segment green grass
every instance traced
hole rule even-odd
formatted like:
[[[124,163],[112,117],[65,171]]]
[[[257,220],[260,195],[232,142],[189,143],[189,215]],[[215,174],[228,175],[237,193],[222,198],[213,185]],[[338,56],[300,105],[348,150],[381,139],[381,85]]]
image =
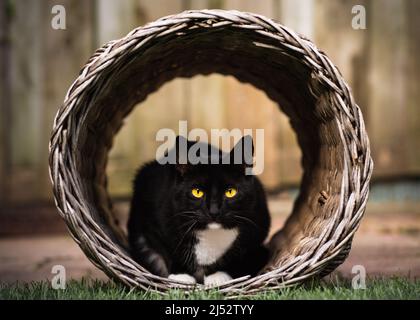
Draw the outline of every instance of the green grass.
[[[216,290],[208,292],[194,292],[189,295],[185,294],[182,290],[172,290],[165,296],[150,292],[139,290],[130,290],[118,284],[110,282],[94,281],[83,280],[81,281],[69,281],[65,290],[58,290],[52,289],[50,283],[46,281],[39,282],[35,282],[28,284],[19,283],[13,284],[0,284],[0,299],[110,299],[114,300],[127,299],[204,299],[222,299],[225,297]],[[305,285],[293,288],[264,292],[248,299],[277,300],[294,299],[420,299],[420,279],[414,280],[408,280],[404,278],[392,278],[388,279],[368,279],[366,282],[366,289],[362,290],[356,290],[352,289],[350,281],[337,279],[325,281],[314,281]]]

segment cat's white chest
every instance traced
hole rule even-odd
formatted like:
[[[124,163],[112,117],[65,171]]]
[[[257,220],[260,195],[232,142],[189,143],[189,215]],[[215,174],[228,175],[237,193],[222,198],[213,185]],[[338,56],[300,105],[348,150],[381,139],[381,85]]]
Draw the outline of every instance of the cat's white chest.
[[[210,223],[207,229],[198,231],[196,235],[197,241],[195,248],[195,253],[196,259],[198,264],[203,266],[210,265],[217,261],[231,246],[237,237],[238,235],[238,228],[230,229],[226,229],[222,228],[219,224],[215,223]]]

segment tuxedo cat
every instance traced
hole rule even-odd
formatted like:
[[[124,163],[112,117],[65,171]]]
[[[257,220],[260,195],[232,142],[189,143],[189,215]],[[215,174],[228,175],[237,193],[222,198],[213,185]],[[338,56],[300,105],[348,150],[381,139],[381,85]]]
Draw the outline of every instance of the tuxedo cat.
[[[128,225],[128,234],[132,255],[136,261],[151,272],[157,275],[191,284],[198,282],[208,285],[218,285],[237,277],[257,274],[268,260],[268,250],[262,245],[269,231],[270,219],[264,189],[258,178],[253,175],[245,175],[245,152],[246,138],[252,146],[252,137],[246,136],[237,143],[230,153],[226,153],[206,143],[204,150],[209,150],[199,155],[202,159],[210,155],[219,157],[219,164],[191,163],[181,164],[179,160],[182,154],[177,153],[176,164],[160,164],[157,160],[142,166],[136,175]],[[187,151],[201,142],[186,141],[184,137],[177,137],[175,148],[169,152],[178,152],[181,141],[187,144]],[[240,163],[234,160],[235,151],[242,157]],[[224,157],[230,157],[230,164],[223,164]]]

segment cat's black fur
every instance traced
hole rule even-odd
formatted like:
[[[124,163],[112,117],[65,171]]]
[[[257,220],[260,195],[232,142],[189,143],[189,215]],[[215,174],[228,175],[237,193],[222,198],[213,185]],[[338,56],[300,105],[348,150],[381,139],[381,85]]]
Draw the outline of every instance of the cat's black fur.
[[[134,258],[144,267],[153,273],[165,277],[170,274],[187,273],[195,277],[197,281],[202,282],[204,276],[218,271],[225,271],[233,278],[250,274],[254,275],[266,264],[268,257],[268,250],[262,245],[269,231],[270,219],[264,189],[258,178],[253,175],[245,175],[245,164],[210,164],[169,164],[161,165],[156,160],[145,165],[138,171],[134,184],[134,191],[128,225],[129,241]],[[221,224],[228,229],[238,226],[239,234],[235,241],[222,257],[211,266],[198,266],[193,249],[196,242],[195,233],[215,221]],[[206,192],[202,199],[192,198],[191,189],[198,186]],[[224,196],[226,188],[234,186],[239,191],[236,197],[229,199]],[[196,143],[188,140],[188,149]],[[226,153],[219,152],[219,157],[226,156]],[[174,150],[178,150],[179,138]],[[227,156],[232,157],[234,148]],[[209,149],[214,147],[207,145]]]

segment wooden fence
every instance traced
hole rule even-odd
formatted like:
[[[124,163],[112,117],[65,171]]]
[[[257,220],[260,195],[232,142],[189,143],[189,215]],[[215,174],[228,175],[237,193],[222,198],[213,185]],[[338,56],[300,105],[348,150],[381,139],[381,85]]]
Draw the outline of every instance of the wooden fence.
[[[54,30],[51,26],[51,9],[57,2],[50,0],[1,0],[0,69],[0,201],[15,203],[51,200],[51,190],[47,166],[49,136],[55,114],[68,88],[82,66],[95,49],[109,40],[123,36],[133,28],[166,15],[189,9],[217,8],[242,10],[264,14],[306,35],[325,51],[340,69],[352,88],[357,101],[364,112],[371,141],[375,163],[375,178],[393,178],[420,175],[420,105],[420,39],[420,0],[350,0],[346,1],[316,0],[103,0],[63,0],[59,3],[66,8],[66,30]],[[116,196],[129,196],[134,171],[141,163],[154,158],[156,149],[155,134],[161,127],[177,129],[179,120],[188,120],[189,128],[265,128],[265,169],[262,179],[269,190],[298,184],[301,175],[299,147],[287,119],[264,93],[246,84],[242,84],[230,77],[212,76],[198,76],[190,80],[178,79],[166,84],[157,92],[153,94],[126,120],[126,124],[116,138],[110,157],[108,169],[111,193]],[[367,9],[367,29],[357,30],[352,28],[352,8],[359,3]]]

